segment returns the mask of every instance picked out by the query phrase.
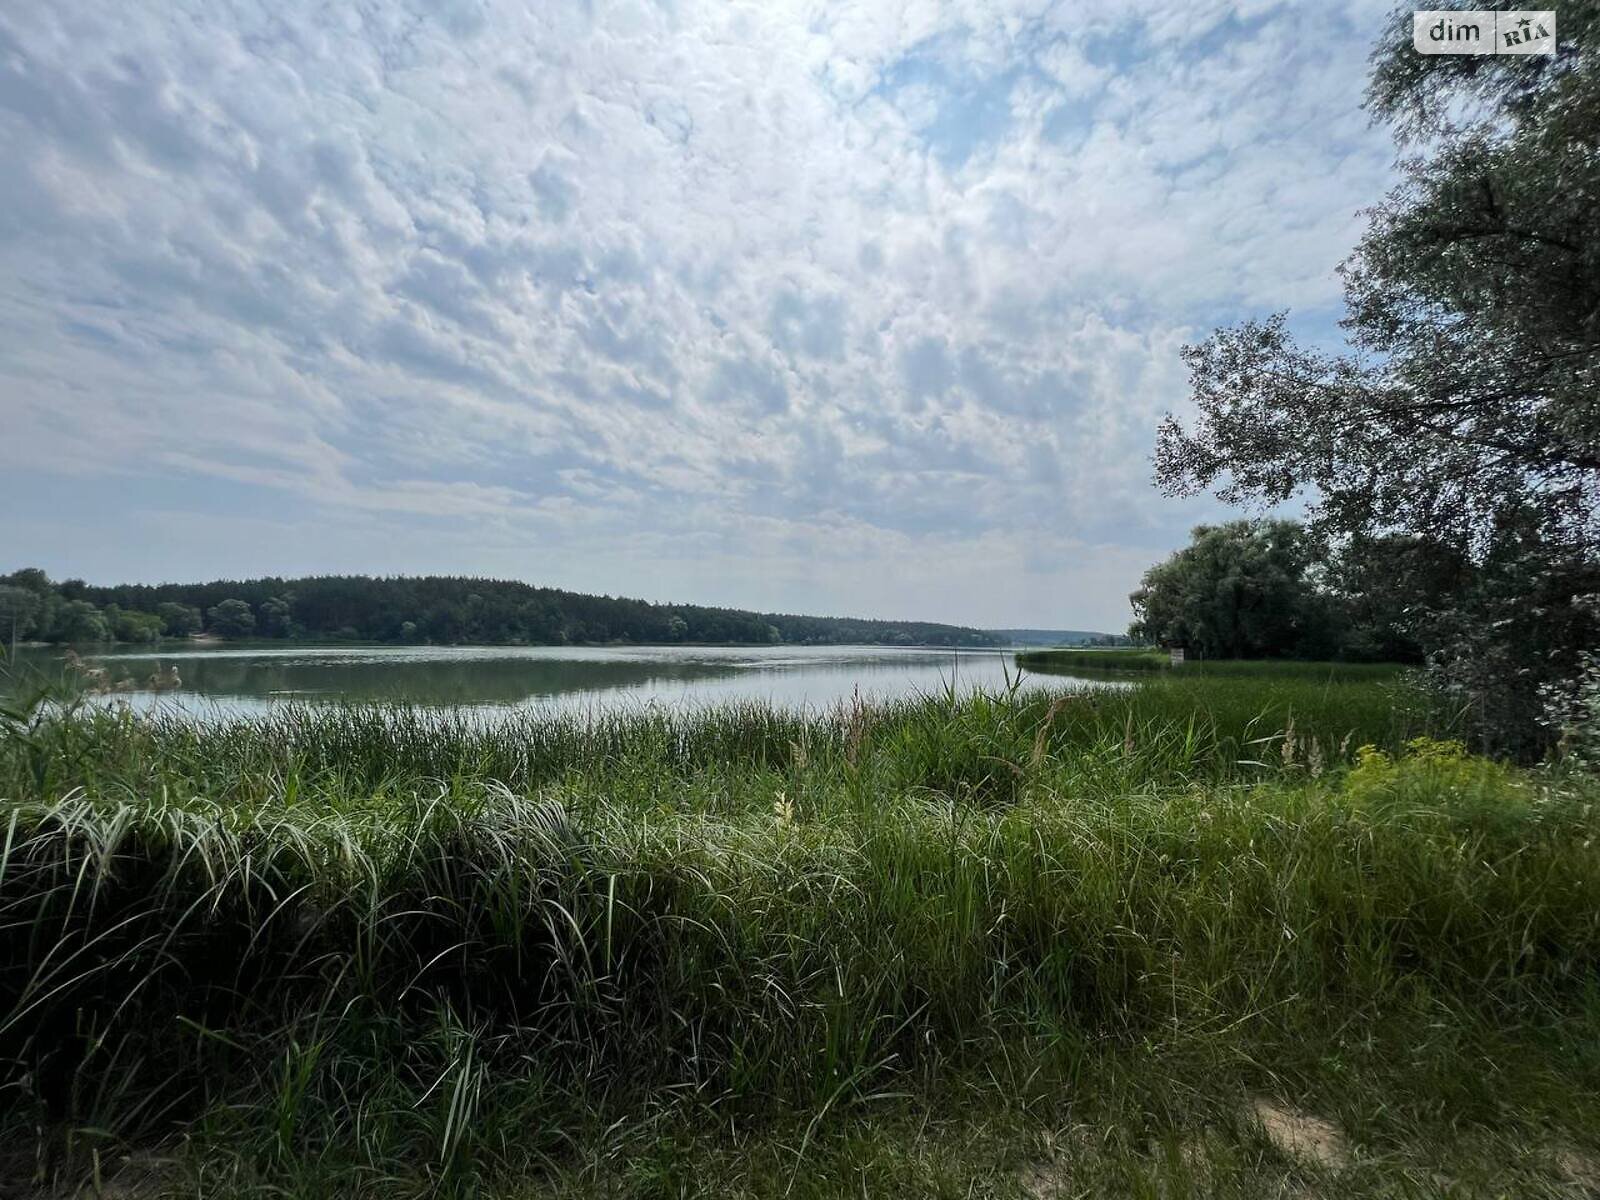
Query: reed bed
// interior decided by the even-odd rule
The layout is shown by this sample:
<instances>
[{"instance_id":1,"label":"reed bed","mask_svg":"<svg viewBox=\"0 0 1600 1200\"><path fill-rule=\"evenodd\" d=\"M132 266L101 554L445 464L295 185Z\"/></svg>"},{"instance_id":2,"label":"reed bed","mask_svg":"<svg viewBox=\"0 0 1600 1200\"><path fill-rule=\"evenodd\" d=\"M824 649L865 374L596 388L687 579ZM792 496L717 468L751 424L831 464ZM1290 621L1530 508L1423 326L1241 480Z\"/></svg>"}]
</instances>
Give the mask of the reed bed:
<instances>
[{"instance_id":1,"label":"reed bed","mask_svg":"<svg viewBox=\"0 0 1600 1200\"><path fill-rule=\"evenodd\" d=\"M35 1179L80 1181L106 1146L181 1145L173 1186L185 1194L465 1195L565 1175L580 1130L688 1105L759 1122L802 1113L801 1157L831 1116L938 1089L1003 1062L1015 1089L1080 1077L1088 1056L1160 1042L1175 1063L1209 1046L1318 1045L1386 1021L1479 1028L1589 1021L1600 954L1600 851L1592 839L1594 793L1584 781L1515 771L1428 736L1384 683L1180 678L1117 692L948 696L807 715L756 707L480 720L408 708L289 708L263 720L213 724L84 708L14 719L0 751L0 1093L12 1149Z\"/></svg>"}]
</instances>

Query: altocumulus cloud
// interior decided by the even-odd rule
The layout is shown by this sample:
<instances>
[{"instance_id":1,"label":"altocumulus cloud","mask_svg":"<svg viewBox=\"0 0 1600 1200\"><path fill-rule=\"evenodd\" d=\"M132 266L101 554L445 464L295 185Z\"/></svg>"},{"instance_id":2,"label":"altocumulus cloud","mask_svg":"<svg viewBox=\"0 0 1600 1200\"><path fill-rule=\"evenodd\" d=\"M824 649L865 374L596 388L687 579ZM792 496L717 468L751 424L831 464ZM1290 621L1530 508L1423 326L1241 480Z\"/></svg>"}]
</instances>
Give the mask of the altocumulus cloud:
<instances>
[{"instance_id":1,"label":"altocumulus cloud","mask_svg":"<svg viewBox=\"0 0 1600 1200\"><path fill-rule=\"evenodd\" d=\"M1013 0L942 4L508 3L0 4L0 444L7 558L107 579L346 569L475 571L662 598L994 623L1121 624L1137 572L1209 509L1160 500L1147 484L1154 419L1184 401L1177 347L1218 322L1285 305L1326 321L1360 208L1387 184L1389 149L1357 108L1380 6L1247 3L1082 6Z\"/></svg>"}]
</instances>

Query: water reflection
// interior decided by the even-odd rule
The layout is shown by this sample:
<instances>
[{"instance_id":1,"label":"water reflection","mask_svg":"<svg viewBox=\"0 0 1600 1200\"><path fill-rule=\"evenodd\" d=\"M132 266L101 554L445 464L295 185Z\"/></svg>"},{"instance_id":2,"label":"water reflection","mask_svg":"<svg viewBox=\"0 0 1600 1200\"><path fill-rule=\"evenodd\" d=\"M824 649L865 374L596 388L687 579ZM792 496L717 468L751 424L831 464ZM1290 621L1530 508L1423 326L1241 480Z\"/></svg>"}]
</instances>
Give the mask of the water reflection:
<instances>
[{"instance_id":1,"label":"water reflection","mask_svg":"<svg viewBox=\"0 0 1600 1200\"><path fill-rule=\"evenodd\" d=\"M104 669L117 697L141 708L168 705L233 712L259 711L283 701L401 701L437 706L507 708L540 705L583 708L653 702L684 706L758 700L785 707L825 708L858 692L869 700L943 691L952 684L960 691L1004 688L1017 674L1010 652L868 647L433 647L193 645L179 649L79 648L87 665ZM181 682L175 692L157 693L145 684L158 671L175 669ZM1070 688L1085 681L1025 675L1022 687ZM60 651L29 651L30 661L60 668Z\"/></svg>"}]
</instances>

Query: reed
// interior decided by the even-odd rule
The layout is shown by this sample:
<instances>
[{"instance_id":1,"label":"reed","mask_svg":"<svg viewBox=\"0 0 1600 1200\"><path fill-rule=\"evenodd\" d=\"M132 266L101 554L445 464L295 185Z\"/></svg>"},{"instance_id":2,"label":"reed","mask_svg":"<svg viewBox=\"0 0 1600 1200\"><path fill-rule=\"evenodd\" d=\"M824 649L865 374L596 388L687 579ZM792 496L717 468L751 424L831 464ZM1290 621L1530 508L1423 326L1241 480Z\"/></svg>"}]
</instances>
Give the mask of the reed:
<instances>
[{"instance_id":1,"label":"reed","mask_svg":"<svg viewBox=\"0 0 1600 1200\"><path fill-rule=\"evenodd\" d=\"M94 708L33 716L0 744L0 1079L7 1126L35 1174L76 1181L105 1146L182 1144L173 1177L188 1194L467 1195L535 1178L566 1187L583 1175L573 1146L609 1144L611 1120L790 1122L803 1157L841 1153L829 1131L986 1076L991 1096L1035 1093L1042 1081L1117 1077L1123 1104L1146 1086L1124 1071L1127 1056L1156 1043L1193 1079L1286 1045L1328 1050L1359 1031L1451 1021L1482 1034L1453 1051L1461 1070L1507 1025L1594 1027L1593 978L1600 961L1600 852L1592 836L1595 791L1583 780L1516 771L1428 738L1381 682L1214 677L1058 694L950 695L807 715L754 707L483 719L404 708L287 708L263 720L208 724Z\"/></svg>"}]
</instances>

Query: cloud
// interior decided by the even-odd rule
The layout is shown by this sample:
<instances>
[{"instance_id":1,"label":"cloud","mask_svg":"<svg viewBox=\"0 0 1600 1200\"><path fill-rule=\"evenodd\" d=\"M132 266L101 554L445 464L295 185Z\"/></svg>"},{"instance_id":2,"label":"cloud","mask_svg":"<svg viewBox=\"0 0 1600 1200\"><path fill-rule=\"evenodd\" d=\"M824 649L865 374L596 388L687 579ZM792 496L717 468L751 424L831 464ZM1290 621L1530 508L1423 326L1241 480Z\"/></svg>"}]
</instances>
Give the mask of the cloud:
<instances>
[{"instance_id":1,"label":"cloud","mask_svg":"<svg viewBox=\"0 0 1600 1200\"><path fill-rule=\"evenodd\" d=\"M559 224L565 221L571 212L577 199L577 190L567 177L549 162L543 162L528 177L539 211L550 222Z\"/></svg>"},{"instance_id":2,"label":"cloud","mask_svg":"<svg viewBox=\"0 0 1600 1200\"><path fill-rule=\"evenodd\" d=\"M781 374L772 365L745 357L725 359L717 364L705 397L716 410L736 414L746 413L766 417L783 414L789 408L789 390Z\"/></svg>"},{"instance_id":3,"label":"cloud","mask_svg":"<svg viewBox=\"0 0 1600 1200\"><path fill-rule=\"evenodd\" d=\"M1390 148L1358 110L1367 53L1385 10L1368 2L1321 12L1266 2L1155 5L1095 14L1039 0L831 7L695 3L625 7L401 2L355 8L288 3L167 9L93 2L0 14L0 464L34 481L9 507L16 549L73 574L187 576L231 571L492 569L571 586L749 604L1021 624L1120 625L1138 566L1171 548L1210 506L1163 501L1147 484L1152 429L1161 412L1185 403L1180 344L1242 314L1291 305L1324 322L1338 295L1333 269L1358 235L1355 211L1387 186ZM68 485L136 523L140 557L28 500Z\"/></svg>"},{"instance_id":4,"label":"cloud","mask_svg":"<svg viewBox=\"0 0 1600 1200\"><path fill-rule=\"evenodd\" d=\"M913 400L919 402L927 398L940 396L949 388L955 377L943 340L933 337L921 337L903 350L901 357L901 369L906 390Z\"/></svg>"},{"instance_id":5,"label":"cloud","mask_svg":"<svg viewBox=\"0 0 1600 1200\"><path fill-rule=\"evenodd\" d=\"M773 301L767 332L773 345L786 352L810 357L837 360L844 354L847 315L842 297L824 293L811 298L795 291L783 291Z\"/></svg>"}]
</instances>

